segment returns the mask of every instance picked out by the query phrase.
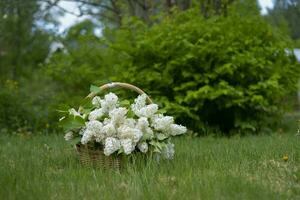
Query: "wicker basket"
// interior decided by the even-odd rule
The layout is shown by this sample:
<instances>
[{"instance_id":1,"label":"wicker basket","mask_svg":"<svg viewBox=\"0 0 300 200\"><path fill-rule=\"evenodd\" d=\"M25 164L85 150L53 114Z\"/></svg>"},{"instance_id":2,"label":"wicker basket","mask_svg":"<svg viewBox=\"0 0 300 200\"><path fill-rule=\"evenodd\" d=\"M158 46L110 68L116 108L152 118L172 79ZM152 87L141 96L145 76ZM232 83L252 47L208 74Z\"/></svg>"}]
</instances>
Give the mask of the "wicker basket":
<instances>
[{"instance_id":1,"label":"wicker basket","mask_svg":"<svg viewBox=\"0 0 300 200\"><path fill-rule=\"evenodd\" d=\"M89 145L76 144L75 147L80 160L81 164L87 167L99 168L104 169L109 169L120 170L123 166L124 159L122 159L122 157L114 155L109 156L105 156L102 150L103 149L94 149L88 146ZM100 87L101 90L105 90L113 88L122 88L132 90L138 93L139 94L145 94L145 92L139 88L133 85L126 83L115 82L111 83L105 84L101 86ZM86 97L88 98L92 98L97 95L95 93L91 93ZM152 104L152 100L147 95L147 102Z\"/></svg>"},{"instance_id":2,"label":"wicker basket","mask_svg":"<svg viewBox=\"0 0 300 200\"><path fill-rule=\"evenodd\" d=\"M120 170L122 166L121 165L121 158L117 156L105 156L102 150L98 149L93 149L87 146L88 145L76 144L76 150L78 154L80 162L83 166L94 168L109 169L113 169Z\"/></svg>"}]
</instances>

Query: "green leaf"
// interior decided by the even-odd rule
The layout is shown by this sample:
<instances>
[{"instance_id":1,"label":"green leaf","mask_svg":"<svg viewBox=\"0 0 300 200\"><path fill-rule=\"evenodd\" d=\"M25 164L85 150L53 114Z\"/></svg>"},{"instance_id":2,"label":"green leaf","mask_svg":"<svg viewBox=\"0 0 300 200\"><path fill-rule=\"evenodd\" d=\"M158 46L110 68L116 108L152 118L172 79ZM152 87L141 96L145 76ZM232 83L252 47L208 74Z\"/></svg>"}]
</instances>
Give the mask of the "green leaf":
<instances>
[{"instance_id":1,"label":"green leaf","mask_svg":"<svg viewBox=\"0 0 300 200\"><path fill-rule=\"evenodd\" d=\"M150 141L149 144L153 146L154 146L155 149L157 149L161 150L163 146L162 144L164 144L157 141Z\"/></svg>"},{"instance_id":2,"label":"green leaf","mask_svg":"<svg viewBox=\"0 0 300 200\"><path fill-rule=\"evenodd\" d=\"M125 107L129 107L131 103L130 102L129 100L123 100L120 102L120 106Z\"/></svg>"},{"instance_id":3,"label":"green leaf","mask_svg":"<svg viewBox=\"0 0 300 200\"><path fill-rule=\"evenodd\" d=\"M95 108L91 107L93 108L86 108L80 107L80 113L84 114L89 115L89 113Z\"/></svg>"},{"instance_id":4,"label":"green leaf","mask_svg":"<svg viewBox=\"0 0 300 200\"><path fill-rule=\"evenodd\" d=\"M94 106L93 106L90 98L85 98L80 101L80 105L85 108L94 108Z\"/></svg>"},{"instance_id":5,"label":"green leaf","mask_svg":"<svg viewBox=\"0 0 300 200\"><path fill-rule=\"evenodd\" d=\"M167 136L161 133L157 134L157 139L159 140L163 140L169 138Z\"/></svg>"},{"instance_id":6,"label":"green leaf","mask_svg":"<svg viewBox=\"0 0 300 200\"><path fill-rule=\"evenodd\" d=\"M66 117L60 121L60 124L63 128L65 132L71 130L80 128L84 126L85 124L85 120L79 116L70 116Z\"/></svg>"},{"instance_id":7,"label":"green leaf","mask_svg":"<svg viewBox=\"0 0 300 200\"><path fill-rule=\"evenodd\" d=\"M159 148L155 147L153 151L154 152L161 153L161 150Z\"/></svg>"},{"instance_id":8,"label":"green leaf","mask_svg":"<svg viewBox=\"0 0 300 200\"><path fill-rule=\"evenodd\" d=\"M130 118L134 118L135 116L134 112L130 109L129 109L127 113L127 117Z\"/></svg>"},{"instance_id":9,"label":"green leaf","mask_svg":"<svg viewBox=\"0 0 300 200\"><path fill-rule=\"evenodd\" d=\"M150 141L149 144L153 146L156 146L156 142L154 141Z\"/></svg>"},{"instance_id":10,"label":"green leaf","mask_svg":"<svg viewBox=\"0 0 300 200\"><path fill-rule=\"evenodd\" d=\"M124 152L123 148L120 148L117 153L118 155L123 153Z\"/></svg>"},{"instance_id":11,"label":"green leaf","mask_svg":"<svg viewBox=\"0 0 300 200\"><path fill-rule=\"evenodd\" d=\"M101 92L101 91L100 87L93 85L91 85L90 88L90 92L97 94Z\"/></svg>"},{"instance_id":12,"label":"green leaf","mask_svg":"<svg viewBox=\"0 0 300 200\"><path fill-rule=\"evenodd\" d=\"M142 137L142 141L148 140L152 138L152 134L146 133L144 133Z\"/></svg>"},{"instance_id":13,"label":"green leaf","mask_svg":"<svg viewBox=\"0 0 300 200\"><path fill-rule=\"evenodd\" d=\"M57 112L62 113L68 113L70 111L66 110L56 110Z\"/></svg>"},{"instance_id":14,"label":"green leaf","mask_svg":"<svg viewBox=\"0 0 300 200\"><path fill-rule=\"evenodd\" d=\"M166 109L162 108L158 110L157 113L160 114L164 114L168 111Z\"/></svg>"},{"instance_id":15,"label":"green leaf","mask_svg":"<svg viewBox=\"0 0 300 200\"><path fill-rule=\"evenodd\" d=\"M61 104L58 106L57 107L56 111L60 113L69 113L69 109L71 108L69 105L65 104Z\"/></svg>"}]
</instances>

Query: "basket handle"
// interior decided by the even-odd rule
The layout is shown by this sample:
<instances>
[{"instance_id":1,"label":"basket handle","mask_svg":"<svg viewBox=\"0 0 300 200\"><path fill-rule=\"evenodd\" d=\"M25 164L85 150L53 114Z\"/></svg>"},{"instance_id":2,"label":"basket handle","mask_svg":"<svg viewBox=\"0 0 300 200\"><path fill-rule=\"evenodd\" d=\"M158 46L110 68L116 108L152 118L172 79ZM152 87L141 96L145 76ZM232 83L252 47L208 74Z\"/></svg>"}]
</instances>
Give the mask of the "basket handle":
<instances>
[{"instance_id":1,"label":"basket handle","mask_svg":"<svg viewBox=\"0 0 300 200\"><path fill-rule=\"evenodd\" d=\"M142 94L146 94L147 96L147 100L149 104L152 104L153 102L151 99L144 91L137 87L133 85L128 83L116 82L110 82L112 83L108 83L103 85L99 87L101 90L105 90L115 88L122 88L132 90L136 92L141 95ZM96 93L91 92L87 97L88 98L92 98L97 95L96 94Z\"/></svg>"}]
</instances>

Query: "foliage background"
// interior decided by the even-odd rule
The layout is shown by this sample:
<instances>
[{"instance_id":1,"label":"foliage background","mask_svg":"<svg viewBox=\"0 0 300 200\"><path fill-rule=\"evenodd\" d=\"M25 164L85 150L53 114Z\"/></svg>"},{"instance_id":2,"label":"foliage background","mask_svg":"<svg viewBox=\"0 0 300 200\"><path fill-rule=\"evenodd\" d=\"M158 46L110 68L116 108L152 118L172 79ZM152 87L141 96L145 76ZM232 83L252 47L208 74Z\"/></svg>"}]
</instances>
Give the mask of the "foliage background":
<instances>
[{"instance_id":1,"label":"foliage background","mask_svg":"<svg viewBox=\"0 0 300 200\"><path fill-rule=\"evenodd\" d=\"M59 115L58 110L64 109L68 106L77 106L82 98L86 95L91 84L99 85L111 81L123 81L130 82L144 89L158 104L166 109L168 113L175 116L178 122L201 134L208 134L212 128L227 134L242 133L240 134L264 132L279 123L282 115L296 100L299 66L290 50L296 43L291 40L298 38L291 23L287 22L288 16L281 17L284 27L274 19L280 17L276 9L290 9L291 5L277 6L266 16L261 16L256 3L252 1L218 1L214 4L204 1L185 1L145 4L113 3L117 1L86 1L82 12L93 17L75 25L62 35L56 34L57 16L63 12L59 5L48 1L29 0L27 5L17 0L0 2L0 41L1 45L0 54L0 125L2 132L14 131L41 132L58 131L57 122ZM102 28L102 36L95 35L95 28ZM53 48L53 43L59 43L61 48ZM281 5L279 0L275 5Z\"/></svg>"}]
</instances>

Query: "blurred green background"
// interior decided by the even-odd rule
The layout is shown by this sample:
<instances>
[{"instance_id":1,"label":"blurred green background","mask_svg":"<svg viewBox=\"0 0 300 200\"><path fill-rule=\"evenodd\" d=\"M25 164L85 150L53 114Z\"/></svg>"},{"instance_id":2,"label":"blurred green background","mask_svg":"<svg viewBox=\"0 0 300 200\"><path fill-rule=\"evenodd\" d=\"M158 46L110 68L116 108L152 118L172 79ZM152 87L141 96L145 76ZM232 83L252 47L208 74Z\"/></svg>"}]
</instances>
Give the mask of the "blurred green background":
<instances>
[{"instance_id":1,"label":"blurred green background","mask_svg":"<svg viewBox=\"0 0 300 200\"><path fill-rule=\"evenodd\" d=\"M254 0L169 0L162 1L154 0L26 0L0 0L0 133L47 133L60 131L57 123L60 116L58 111L71 106L79 106L79 101L87 95L91 84L98 85L112 81L129 82L143 89L162 107L179 122L202 136L214 132L230 135L234 134L265 133L281 127L284 122L284 114L298 111L298 86L300 65L295 55L300 47L300 0L273 0L273 7L262 13L258 2ZM70 27L62 29L61 20L67 15L72 15L80 19ZM131 93L122 93L122 98L133 98ZM67 9L66 5L72 3L72 9Z\"/></svg>"}]
</instances>

